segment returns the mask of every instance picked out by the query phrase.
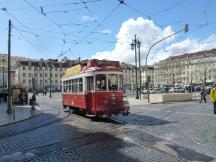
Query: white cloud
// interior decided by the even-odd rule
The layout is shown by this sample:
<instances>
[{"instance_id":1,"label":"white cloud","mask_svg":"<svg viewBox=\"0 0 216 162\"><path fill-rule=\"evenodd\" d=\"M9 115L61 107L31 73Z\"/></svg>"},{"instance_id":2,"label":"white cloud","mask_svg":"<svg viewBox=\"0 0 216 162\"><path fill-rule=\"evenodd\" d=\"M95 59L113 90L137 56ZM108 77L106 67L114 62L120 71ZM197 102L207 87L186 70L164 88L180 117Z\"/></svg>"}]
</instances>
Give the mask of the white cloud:
<instances>
[{"instance_id":1,"label":"white cloud","mask_svg":"<svg viewBox=\"0 0 216 162\"><path fill-rule=\"evenodd\" d=\"M95 15L94 17L90 16L83 16L82 19L83 22L97 22L98 20L98 19Z\"/></svg>"},{"instance_id":2,"label":"white cloud","mask_svg":"<svg viewBox=\"0 0 216 162\"><path fill-rule=\"evenodd\" d=\"M126 62L130 63L134 63L134 51L131 50L130 45L133 39L135 34L138 36L141 42L141 55L142 63L144 65L145 55L150 47L157 41L173 33L171 26L167 26L167 27L163 29L154 24L153 20L143 19L141 16L136 19L130 19L124 22L121 27L116 37L117 41L113 50L109 51L100 51L93 55L92 58L103 59L117 60ZM162 59L164 59L170 56L182 54L192 52L214 48L216 48L216 35L213 35L204 40L194 39L186 39L180 42L176 42L176 37L174 36L154 46L150 53L148 61L151 64Z\"/></svg>"},{"instance_id":3,"label":"white cloud","mask_svg":"<svg viewBox=\"0 0 216 162\"><path fill-rule=\"evenodd\" d=\"M101 51L95 54L92 58L105 59L109 59L123 61L131 63L135 62L134 61L134 51L132 51L130 45L133 39L134 39L134 35L138 36L141 42L141 57L143 61L144 59L144 55L147 51L148 48L157 40L172 33L171 27L170 26L166 27L168 28L162 29L154 24L153 21L145 19L138 17L136 20L132 19L130 19L124 22L121 27L117 35L116 36L117 42L114 49L111 51ZM172 38L168 39L162 43L161 44L168 42L174 38L173 36Z\"/></svg>"},{"instance_id":4,"label":"white cloud","mask_svg":"<svg viewBox=\"0 0 216 162\"><path fill-rule=\"evenodd\" d=\"M153 62L156 61L167 58L167 57L172 56L180 55L181 54L194 52L206 50L214 48L216 48L216 35L211 35L206 39L202 40L196 39L186 39L180 42L174 43L170 45L165 48L158 51L157 51L155 59Z\"/></svg>"}]
</instances>

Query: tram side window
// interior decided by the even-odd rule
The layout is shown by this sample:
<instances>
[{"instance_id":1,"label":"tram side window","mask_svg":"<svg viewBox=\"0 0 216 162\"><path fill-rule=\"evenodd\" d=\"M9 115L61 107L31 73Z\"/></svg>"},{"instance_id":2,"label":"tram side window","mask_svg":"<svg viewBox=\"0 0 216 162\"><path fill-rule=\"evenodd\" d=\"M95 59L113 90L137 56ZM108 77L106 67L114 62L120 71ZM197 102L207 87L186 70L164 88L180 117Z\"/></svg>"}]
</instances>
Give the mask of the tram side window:
<instances>
[{"instance_id":1,"label":"tram side window","mask_svg":"<svg viewBox=\"0 0 216 162\"><path fill-rule=\"evenodd\" d=\"M72 92L72 86L71 83L72 85L72 80L70 80L69 83L69 92Z\"/></svg>"},{"instance_id":2,"label":"tram side window","mask_svg":"<svg viewBox=\"0 0 216 162\"><path fill-rule=\"evenodd\" d=\"M79 92L83 92L83 78L79 78Z\"/></svg>"},{"instance_id":3,"label":"tram side window","mask_svg":"<svg viewBox=\"0 0 216 162\"><path fill-rule=\"evenodd\" d=\"M76 80L72 79L72 92L75 92L75 81Z\"/></svg>"},{"instance_id":4,"label":"tram side window","mask_svg":"<svg viewBox=\"0 0 216 162\"><path fill-rule=\"evenodd\" d=\"M102 74L98 75L96 75L96 90L99 91L106 91L106 75Z\"/></svg>"},{"instance_id":5,"label":"tram side window","mask_svg":"<svg viewBox=\"0 0 216 162\"><path fill-rule=\"evenodd\" d=\"M123 75L119 75L119 91L123 91Z\"/></svg>"},{"instance_id":6,"label":"tram side window","mask_svg":"<svg viewBox=\"0 0 216 162\"><path fill-rule=\"evenodd\" d=\"M67 88L67 92L69 92L69 79L67 82L66 88L67 86L66 90Z\"/></svg>"},{"instance_id":7,"label":"tram side window","mask_svg":"<svg viewBox=\"0 0 216 162\"><path fill-rule=\"evenodd\" d=\"M66 81L64 81L63 84L64 92L66 92Z\"/></svg>"},{"instance_id":8,"label":"tram side window","mask_svg":"<svg viewBox=\"0 0 216 162\"><path fill-rule=\"evenodd\" d=\"M116 74L109 74L108 77L108 83L109 91L118 91L118 75Z\"/></svg>"},{"instance_id":9,"label":"tram side window","mask_svg":"<svg viewBox=\"0 0 216 162\"><path fill-rule=\"evenodd\" d=\"M75 79L75 92L74 90L75 93L78 92L78 87L79 87L78 83L78 79Z\"/></svg>"}]
</instances>

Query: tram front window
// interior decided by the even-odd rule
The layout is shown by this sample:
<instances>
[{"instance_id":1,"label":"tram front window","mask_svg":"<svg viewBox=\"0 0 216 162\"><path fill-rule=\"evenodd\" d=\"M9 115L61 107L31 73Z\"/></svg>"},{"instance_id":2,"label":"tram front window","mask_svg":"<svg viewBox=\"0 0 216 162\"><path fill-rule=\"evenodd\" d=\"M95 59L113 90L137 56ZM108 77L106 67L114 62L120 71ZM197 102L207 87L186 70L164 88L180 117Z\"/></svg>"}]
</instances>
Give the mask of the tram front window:
<instances>
[{"instance_id":1,"label":"tram front window","mask_svg":"<svg viewBox=\"0 0 216 162\"><path fill-rule=\"evenodd\" d=\"M118 75L116 74L109 74L108 77L108 83L109 91L118 91Z\"/></svg>"},{"instance_id":2,"label":"tram front window","mask_svg":"<svg viewBox=\"0 0 216 162\"><path fill-rule=\"evenodd\" d=\"M104 74L99 74L101 75L96 75L96 90L99 91L106 91L106 75Z\"/></svg>"}]
</instances>

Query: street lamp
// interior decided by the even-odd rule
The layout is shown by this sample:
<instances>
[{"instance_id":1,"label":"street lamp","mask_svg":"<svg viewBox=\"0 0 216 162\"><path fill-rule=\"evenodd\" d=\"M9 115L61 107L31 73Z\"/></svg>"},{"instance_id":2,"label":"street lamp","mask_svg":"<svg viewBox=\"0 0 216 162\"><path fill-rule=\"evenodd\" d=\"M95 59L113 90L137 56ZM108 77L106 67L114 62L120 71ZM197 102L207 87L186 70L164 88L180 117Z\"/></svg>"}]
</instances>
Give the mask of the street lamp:
<instances>
[{"instance_id":1,"label":"street lamp","mask_svg":"<svg viewBox=\"0 0 216 162\"><path fill-rule=\"evenodd\" d=\"M189 27L188 24L185 24L185 27L182 29L164 38L154 43L149 49L146 56L145 63L146 79L147 77L148 79L147 68L147 64L148 56L152 48L157 44L168 38L173 36L174 35L175 35L183 31L185 32L185 33L189 31ZM147 92L148 102L150 102L149 93L149 89L148 82L147 84ZM149 81L148 80L147 78L147 82Z\"/></svg>"},{"instance_id":2,"label":"street lamp","mask_svg":"<svg viewBox=\"0 0 216 162\"><path fill-rule=\"evenodd\" d=\"M137 51L136 50L137 46L137 42L136 35L134 35L135 39L133 40L132 41L131 45L131 49L135 51L135 65L136 79L136 99L139 99L138 92L137 76Z\"/></svg>"},{"instance_id":3,"label":"street lamp","mask_svg":"<svg viewBox=\"0 0 216 162\"><path fill-rule=\"evenodd\" d=\"M137 45L139 57L139 94L140 96L139 96L141 100L141 63L140 52L141 43L138 38Z\"/></svg>"},{"instance_id":4,"label":"street lamp","mask_svg":"<svg viewBox=\"0 0 216 162\"><path fill-rule=\"evenodd\" d=\"M51 80L52 75L51 77L52 74L51 73L52 67L52 62L50 58L49 62L50 68L50 79L49 77L50 81L50 97L49 95L50 99L52 97L51 92L52 87Z\"/></svg>"},{"instance_id":5,"label":"street lamp","mask_svg":"<svg viewBox=\"0 0 216 162\"><path fill-rule=\"evenodd\" d=\"M5 61L4 55L2 59L3 69L3 94L4 92L4 85L5 87L4 82L4 68L6 60Z\"/></svg>"}]
</instances>

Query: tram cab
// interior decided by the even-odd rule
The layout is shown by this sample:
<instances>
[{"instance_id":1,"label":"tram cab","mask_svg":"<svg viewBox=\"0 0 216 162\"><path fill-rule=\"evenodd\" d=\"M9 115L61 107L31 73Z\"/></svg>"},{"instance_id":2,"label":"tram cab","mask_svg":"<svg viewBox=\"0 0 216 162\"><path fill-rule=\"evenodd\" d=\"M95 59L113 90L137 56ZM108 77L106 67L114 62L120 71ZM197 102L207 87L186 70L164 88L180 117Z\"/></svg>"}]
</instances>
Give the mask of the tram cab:
<instances>
[{"instance_id":1,"label":"tram cab","mask_svg":"<svg viewBox=\"0 0 216 162\"><path fill-rule=\"evenodd\" d=\"M74 109L78 109L86 113L86 115L92 116L96 116L100 117L105 116L109 117L114 114L116 115L119 114L128 115L129 111L129 105L125 95L123 93L123 78L119 63L118 61L97 60L96 59L90 60L85 64L82 65L80 64L66 70L64 76L62 80L62 84L63 106L68 107Z\"/></svg>"}]
</instances>

